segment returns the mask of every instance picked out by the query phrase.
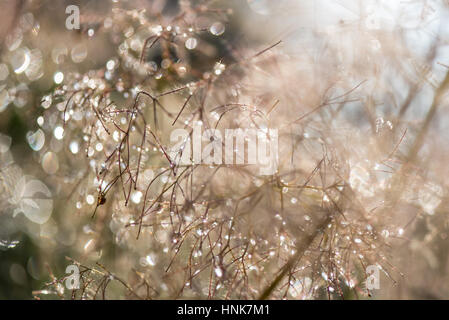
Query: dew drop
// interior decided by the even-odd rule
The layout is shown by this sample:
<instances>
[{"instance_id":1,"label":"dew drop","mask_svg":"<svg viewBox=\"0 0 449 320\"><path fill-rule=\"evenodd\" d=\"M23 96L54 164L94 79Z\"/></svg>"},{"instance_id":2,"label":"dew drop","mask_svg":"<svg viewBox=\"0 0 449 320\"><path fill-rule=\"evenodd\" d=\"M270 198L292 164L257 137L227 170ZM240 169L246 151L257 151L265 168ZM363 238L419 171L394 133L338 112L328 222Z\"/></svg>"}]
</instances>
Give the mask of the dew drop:
<instances>
[{"instance_id":1,"label":"dew drop","mask_svg":"<svg viewBox=\"0 0 449 320\"><path fill-rule=\"evenodd\" d=\"M103 150L103 146L102 143L98 142L100 143L97 143L95 147L96 151L98 151L99 152Z\"/></svg>"},{"instance_id":2,"label":"dew drop","mask_svg":"<svg viewBox=\"0 0 449 320\"><path fill-rule=\"evenodd\" d=\"M41 150L45 143L45 136L44 132L40 129L39 129L35 132L28 132L26 136L27 141L29 145L34 151L38 151Z\"/></svg>"},{"instance_id":3,"label":"dew drop","mask_svg":"<svg viewBox=\"0 0 449 320\"><path fill-rule=\"evenodd\" d=\"M84 251L86 251L86 252L91 250L92 249L94 244L94 240L92 239L90 239L85 243L84 247Z\"/></svg>"},{"instance_id":4,"label":"dew drop","mask_svg":"<svg viewBox=\"0 0 449 320\"><path fill-rule=\"evenodd\" d=\"M4 240L0 240L0 247L2 247L8 249L12 249L16 247L20 242L16 240L10 241Z\"/></svg>"},{"instance_id":5,"label":"dew drop","mask_svg":"<svg viewBox=\"0 0 449 320\"><path fill-rule=\"evenodd\" d=\"M64 134L64 130L61 126L57 126L54 130L54 132L53 132L56 139L61 140L63 139Z\"/></svg>"},{"instance_id":6,"label":"dew drop","mask_svg":"<svg viewBox=\"0 0 449 320\"><path fill-rule=\"evenodd\" d=\"M54 75L53 79L54 79L55 84L61 84L63 82L64 78L64 74L61 72L56 72Z\"/></svg>"},{"instance_id":7,"label":"dew drop","mask_svg":"<svg viewBox=\"0 0 449 320\"><path fill-rule=\"evenodd\" d=\"M215 75L219 75L223 73L223 72L226 68L226 65L220 62L217 62L214 66L214 71Z\"/></svg>"},{"instance_id":8,"label":"dew drop","mask_svg":"<svg viewBox=\"0 0 449 320\"><path fill-rule=\"evenodd\" d=\"M212 35L218 36L222 35L225 31L225 27L223 23L219 22L216 22L211 25L209 30Z\"/></svg>"},{"instance_id":9,"label":"dew drop","mask_svg":"<svg viewBox=\"0 0 449 320\"><path fill-rule=\"evenodd\" d=\"M31 57L30 53L28 49L23 48L16 50L16 51L11 57L10 62L16 74L20 74L24 72L30 65L31 61Z\"/></svg>"},{"instance_id":10,"label":"dew drop","mask_svg":"<svg viewBox=\"0 0 449 320\"><path fill-rule=\"evenodd\" d=\"M79 145L77 141L72 141L69 146L70 151L74 154L77 154L79 151Z\"/></svg>"},{"instance_id":11,"label":"dew drop","mask_svg":"<svg viewBox=\"0 0 449 320\"><path fill-rule=\"evenodd\" d=\"M113 60L109 60L106 64L106 68L109 70L113 70L115 67L115 61Z\"/></svg>"},{"instance_id":12,"label":"dew drop","mask_svg":"<svg viewBox=\"0 0 449 320\"><path fill-rule=\"evenodd\" d=\"M214 271L217 277L221 278L223 276L223 272L221 268L220 267L216 267Z\"/></svg>"},{"instance_id":13,"label":"dew drop","mask_svg":"<svg viewBox=\"0 0 449 320\"><path fill-rule=\"evenodd\" d=\"M89 195L86 196L86 202L90 205L94 204L95 200L94 196L89 194Z\"/></svg>"},{"instance_id":14,"label":"dew drop","mask_svg":"<svg viewBox=\"0 0 449 320\"><path fill-rule=\"evenodd\" d=\"M52 102L52 97L51 95L48 95L44 96L42 100L41 105L44 109L48 109L51 106Z\"/></svg>"},{"instance_id":15,"label":"dew drop","mask_svg":"<svg viewBox=\"0 0 449 320\"><path fill-rule=\"evenodd\" d=\"M58 171L59 167L59 163L57 155L53 152L48 152L43 156L42 161L42 166L45 172L49 174L54 174Z\"/></svg>"},{"instance_id":16,"label":"dew drop","mask_svg":"<svg viewBox=\"0 0 449 320\"><path fill-rule=\"evenodd\" d=\"M142 192L138 191L136 191L132 193L131 198L132 202L136 203L134 204L139 204L141 201L142 196Z\"/></svg>"},{"instance_id":17,"label":"dew drop","mask_svg":"<svg viewBox=\"0 0 449 320\"><path fill-rule=\"evenodd\" d=\"M185 47L190 50L192 50L196 48L198 41L194 38L188 38L185 42Z\"/></svg>"},{"instance_id":18,"label":"dew drop","mask_svg":"<svg viewBox=\"0 0 449 320\"><path fill-rule=\"evenodd\" d=\"M145 267L146 266L154 266L155 264L155 263L154 259L152 255L148 255L146 256L141 258L140 260L140 264Z\"/></svg>"},{"instance_id":19,"label":"dew drop","mask_svg":"<svg viewBox=\"0 0 449 320\"><path fill-rule=\"evenodd\" d=\"M39 116L36 121L39 126L43 126L44 122L44 118L41 116Z\"/></svg>"}]
</instances>

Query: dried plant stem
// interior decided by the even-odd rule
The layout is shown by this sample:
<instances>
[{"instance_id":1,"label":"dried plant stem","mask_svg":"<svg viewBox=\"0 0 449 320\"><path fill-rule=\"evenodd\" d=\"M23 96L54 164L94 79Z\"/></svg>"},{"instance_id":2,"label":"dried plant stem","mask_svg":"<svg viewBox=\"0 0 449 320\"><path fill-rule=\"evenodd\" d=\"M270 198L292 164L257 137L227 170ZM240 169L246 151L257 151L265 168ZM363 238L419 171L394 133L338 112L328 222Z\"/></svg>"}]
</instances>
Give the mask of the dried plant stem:
<instances>
[{"instance_id":1,"label":"dried plant stem","mask_svg":"<svg viewBox=\"0 0 449 320\"><path fill-rule=\"evenodd\" d=\"M300 241L295 253L282 268L280 272L276 278L264 289L258 299L260 300L264 300L268 299L271 294L276 288L286 275L291 272L292 268L301 260L305 252L310 246L314 241L324 227L331 222L332 216L330 212L328 212L327 215L320 224L318 224L313 232Z\"/></svg>"}]
</instances>

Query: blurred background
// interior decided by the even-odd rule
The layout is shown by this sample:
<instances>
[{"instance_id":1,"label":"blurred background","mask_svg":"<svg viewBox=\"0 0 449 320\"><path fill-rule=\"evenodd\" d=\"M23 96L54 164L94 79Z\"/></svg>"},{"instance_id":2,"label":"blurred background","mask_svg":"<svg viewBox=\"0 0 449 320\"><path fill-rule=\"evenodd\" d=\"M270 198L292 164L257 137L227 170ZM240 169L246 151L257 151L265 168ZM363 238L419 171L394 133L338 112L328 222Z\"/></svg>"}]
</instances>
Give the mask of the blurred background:
<instances>
[{"instance_id":1,"label":"blurred background","mask_svg":"<svg viewBox=\"0 0 449 320\"><path fill-rule=\"evenodd\" d=\"M389 262L398 275L393 279L382 273L381 289L372 294L376 298L399 299L449 299L448 273L449 229L447 187L449 143L449 116L445 80L449 65L449 11L445 1L415 0L406 1L358 0L313 0L151 1L2 0L0 6L0 299L31 299L40 293L53 275L64 275L68 257L82 257L92 233L88 217L93 210L96 195L69 198L75 183L71 179L78 173L71 169L83 167L69 156L84 152L78 144L63 144L60 116L48 114L56 108L51 93L72 79L73 74L83 74L93 70L110 70L127 56L120 51L121 37L128 31L125 27L115 30L115 21L111 17L112 8L143 9L162 25L171 17L176 16L187 2L200 6L224 9L224 14L213 18L221 22L207 32L185 42L190 67L202 73L205 66L221 61L231 64L249 52L256 53L282 39L280 61L285 63L278 83L251 82L288 100L290 94L307 95L308 99L326 90L330 83L338 83L340 95L364 81L359 91L360 100L347 103L338 114L339 124L332 128L337 132L350 130L352 138L360 140L362 145L374 136L385 143L387 153L397 147L405 159L409 149L416 153L410 165L419 175L410 185L411 191L404 187L405 204L387 209L385 221L395 226L388 236ZM91 251L108 261L131 259L123 253L129 249L117 246L114 231L104 231L103 235L104 249L95 248ZM371 181L366 177L361 156L356 181L351 186L362 194L371 192ZM67 30L66 25L68 5L78 5L81 16L81 30ZM162 51L148 54L154 65L148 66L157 78L166 58ZM160 88L168 88L169 77L161 73ZM382 205L384 198L370 200L373 207ZM175 62L182 68L183 57ZM353 144L349 138L342 144ZM99 223L110 223L103 219Z\"/></svg>"}]
</instances>

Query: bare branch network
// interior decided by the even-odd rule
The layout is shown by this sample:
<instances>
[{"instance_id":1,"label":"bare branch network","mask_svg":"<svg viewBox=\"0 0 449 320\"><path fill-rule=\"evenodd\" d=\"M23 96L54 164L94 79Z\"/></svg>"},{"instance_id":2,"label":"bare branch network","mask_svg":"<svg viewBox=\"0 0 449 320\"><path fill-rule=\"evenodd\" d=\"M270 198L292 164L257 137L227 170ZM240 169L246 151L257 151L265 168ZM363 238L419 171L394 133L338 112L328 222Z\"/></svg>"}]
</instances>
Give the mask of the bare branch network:
<instances>
[{"instance_id":1,"label":"bare branch network","mask_svg":"<svg viewBox=\"0 0 449 320\"><path fill-rule=\"evenodd\" d=\"M25 138L45 173L43 179L52 198L50 214L24 206L22 196L7 204L43 226L50 220L56 230L43 240L51 243L49 253L63 243L64 258L47 258L47 284L33 291L34 298L91 299L341 299L365 298L376 294L367 284L369 266L380 270L382 291L386 287L410 297L414 286L405 285L408 275L431 266L442 271L448 260L432 251L449 226L446 211L447 184L444 180L447 141L438 132L438 116L447 103L447 58L437 54L447 38L435 36L423 56L410 49L405 29L390 32L344 22L302 35L309 40L299 51L292 50L291 38L282 36L271 41L239 37L237 11L224 1L181 1L174 6L159 0L139 6L130 1L113 1L101 10L88 3L80 8L80 31L70 53L48 35L45 44L55 46L51 54L59 68L48 91L37 98L37 126ZM11 55L17 50L34 59L33 39L49 29L47 25L26 27L26 14L18 30L28 47L18 46L1 55ZM261 164L249 161L253 148L272 142L276 131L276 149L264 150L277 156L274 171L262 175ZM210 147L198 157L191 152L196 126L222 135L210 134L199 139ZM21 174L2 168L2 194L15 194L14 182ZM432 92L420 117L410 117L420 91ZM67 288L68 275L62 271L71 263L79 268L79 287ZM233 148L225 148L225 131L235 129L254 130L257 140L243 136L243 130L231 138ZM171 133L182 128L187 134L180 143L173 144ZM411 266L406 257L427 257L422 261ZM434 294L448 295L447 289L435 284ZM29 5L29 12L38 17L40 8ZM32 70L24 67L23 76L33 79ZM433 16L421 16L420 24ZM440 60L438 72L431 68ZM423 286L425 276L415 286ZM447 279L443 270L440 279Z\"/></svg>"}]
</instances>

